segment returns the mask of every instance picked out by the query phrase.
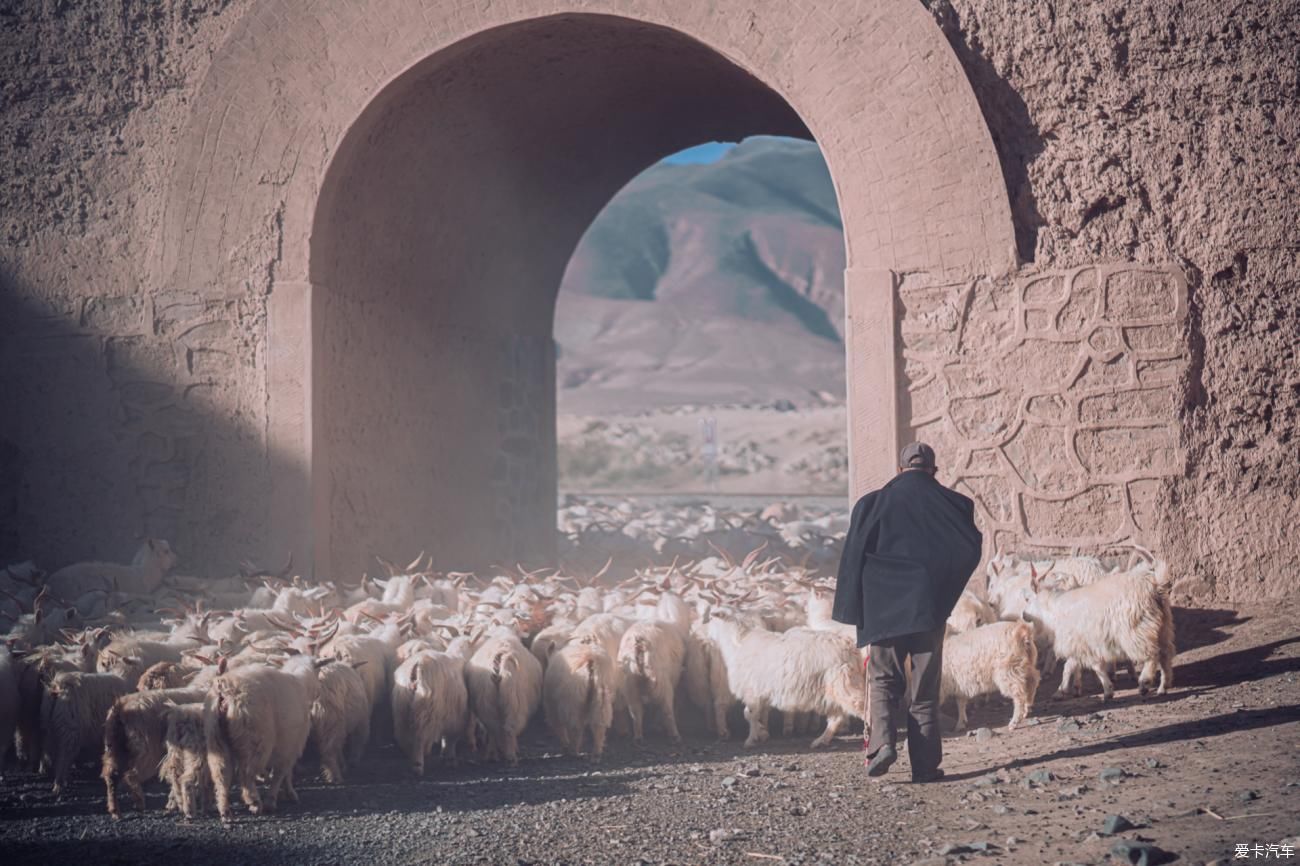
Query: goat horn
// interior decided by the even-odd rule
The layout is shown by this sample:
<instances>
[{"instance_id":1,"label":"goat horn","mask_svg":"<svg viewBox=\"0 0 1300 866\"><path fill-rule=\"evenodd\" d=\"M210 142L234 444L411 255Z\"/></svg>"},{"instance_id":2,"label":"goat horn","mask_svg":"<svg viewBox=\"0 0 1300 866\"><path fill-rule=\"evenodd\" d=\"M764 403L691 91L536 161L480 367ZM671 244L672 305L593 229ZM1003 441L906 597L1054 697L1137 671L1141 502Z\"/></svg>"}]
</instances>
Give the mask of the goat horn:
<instances>
[{"instance_id":1,"label":"goat horn","mask_svg":"<svg viewBox=\"0 0 1300 866\"><path fill-rule=\"evenodd\" d=\"M728 552L719 547L710 539L706 539L706 543L715 551L720 554L730 569L735 569L737 564Z\"/></svg>"},{"instance_id":2,"label":"goat horn","mask_svg":"<svg viewBox=\"0 0 1300 866\"><path fill-rule=\"evenodd\" d=\"M276 614L270 613L266 615L266 620L281 630L292 633L298 631L295 627L279 618Z\"/></svg>"},{"instance_id":3,"label":"goat horn","mask_svg":"<svg viewBox=\"0 0 1300 866\"><path fill-rule=\"evenodd\" d=\"M768 541L764 540L758 547L748 553L742 562L741 569L747 571L756 559L759 553L768 546Z\"/></svg>"}]
</instances>

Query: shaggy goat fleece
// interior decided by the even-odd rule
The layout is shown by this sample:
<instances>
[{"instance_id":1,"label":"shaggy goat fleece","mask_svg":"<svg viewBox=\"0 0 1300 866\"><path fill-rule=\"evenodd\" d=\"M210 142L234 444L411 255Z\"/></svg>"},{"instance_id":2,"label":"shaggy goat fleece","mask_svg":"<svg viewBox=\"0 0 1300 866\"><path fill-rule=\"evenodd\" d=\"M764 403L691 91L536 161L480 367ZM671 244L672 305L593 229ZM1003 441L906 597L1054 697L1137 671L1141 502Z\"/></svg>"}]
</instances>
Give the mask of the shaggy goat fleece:
<instances>
[{"instance_id":1,"label":"shaggy goat fleece","mask_svg":"<svg viewBox=\"0 0 1300 866\"><path fill-rule=\"evenodd\" d=\"M591 737L591 758L598 759L602 756L608 730L613 722L614 700L618 685L618 678L614 662L600 644L569 644L551 655L544 676L543 700L544 714L548 726L569 754L576 755L581 752L587 732Z\"/></svg>"},{"instance_id":2,"label":"shaggy goat fleece","mask_svg":"<svg viewBox=\"0 0 1300 866\"><path fill-rule=\"evenodd\" d=\"M323 780L331 784L343 783L344 778L344 765L358 762L370 738L371 708L363 679L358 672L345 662L333 661L318 669L319 694L310 708L311 735L319 755Z\"/></svg>"},{"instance_id":3,"label":"shaggy goat fleece","mask_svg":"<svg viewBox=\"0 0 1300 866\"><path fill-rule=\"evenodd\" d=\"M618 664L622 673L621 692L631 718L634 742L642 743L644 734L644 718L647 705L657 707L661 714L666 732L672 742L680 742L681 738L676 723L674 700L676 688L681 678L685 659L685 633L676 623L639 621L633 623L622 636L618 652Z\"/></svg>"},{"instance_id":4,"label":"shaggy goat fleece","mask_svg":"<svg viewBox=\"0 0 1300 866\"><path fill-rule=\"evenodd\" d=\"M1055 654L1066 661L1060 691L1065 692L1073 682L1077 690L1082 667L1091 669L1101 682L1105 701L1114 695L1109 672L1114 663L1127 662L1143 666L1139 678L1139 690L1144 695L1154 683L1157 670L1161 676L1157 694L1165 694L1172 683L1172 671L1175 648L1174 624L1168 594L1168 566L1161 562L1154 568L1145 566L1105 576L1089 585L1066 591L1045 587L1036 579L1035 586L1023 591L1026 618L1041 626L1051 639Z\"/></svg>"},{"instance_id":5,"label":"shaggy goat fleece","mask_svg":"<svg viewBox=\"0 0 1300 866\"><path fill-rule=\"evenodd\" d=\"M179 808L186 818L193 818L205 811L213 795L213 787L208 760L205 727L205 707L200 704L166 705L165 756L159 769L159 776L170 785L168 810Z\"/></svg>"},{"instance_id":6,"label":"shaggy goat fleece","mask_svg":"<svg viewBox=\"0 0 1300 866\"><path fill-rule=\"evenodd\" d=\"M1014 709L1007 729L1013 729L1028 715L1039 681L1034 630L1030 624L1023 622L997 622L950 635L944 640L940 700L955 699L958 713L958 731L966 727L966 708L969 700L981 695L997 692L1013 701Z\"/></svg>"},{"instance_id":7,"label":"shaggy goat fleece","mask_svg":"<svg viewBox=\"0 0 1300 866\"><path fill-rule=\"evenodd\" d=\"M850 716L861 718L865 713L866 695L861 656L853 642L833 632L798 627L779 634L749 627L735 621L730 611L716 610L710 620L709 631L725 659L730 689L744 705L750 731L745 745L752 746L768 738L765 721L768 709L775 708L787 713L810 712L828 717L826 730L812 744L813 749L824 746L835 736Z\"/></svg>"},{"instance_id":8,"label":"shaggy goat fleece","mask_svg":"<svg viewBox=\"0 0 1300 866\"><path fill-rule=\"evenodd\" d=\"M98 754L103 746L105 718L116 700L130 691L127 682L117 675L77 672L57 673L47 686L42 700L40 717L41 741L52 772L54 794L60 795L65 785L72 763L80 757L90 758Z\"/></svg>"},{"instance_id":9,"label":"shaggy goat fleece","mask_svg":"<svg viewBox=\"0 0 1300 866\"><path fill-rule=\"evenodd\" d=\"M726 716L731 706L736 700L729 687L725 661L716 643L709 635L705 623L695 623L687 640L683 676L687 698L703 713L707 728L721 739L727 739L730 735Z\"/></svg>"},{"instance_id":10,"label":"shaggy goat fleece","mask_svg":"<svg viewBox=\"0 0 1300 866\"><path fill-rule=\"evenodd\" d=\"M272 772L265 811L274 810L282 786L296 803L298 798L292 782L293 768L303 753L310 730L310 708L318 689L313 659L304 658L301 664L281 670L263 665L249 665L222 674L213 681L205 705L205 731L210 771L215 785L219 813L224 820L230 816L229 790L232 782L238 782L243 800L253 814L262 814L264 808L257 786L257 777Z\"/></svg>"},{"instance_id":11,"label":"shaggy goat fleece","mask_svg":"<svg viewBox=\"0 0 1300 866\"><path fill-rule=\"evenodd\" d=\"M206 690L197 688L178 688L132 693L117 699L108 712L104 724L102 770L101 774L106 786L107 810L115 818L120 817L117 793L118 783L125 784L141 812L146 808L142 783L155 777L164 755L168 705L177 704L201 704L206 697Z\"/></svg>"},{"instance_id":12,"label":"shaggy goat fleece","mask_svg":"<svg viewBox=\"0 0 1300 866\"><path fill-rule=\"evenodd\" d=\"M518 763L518 737L540 705L542 689L542 666L513 633L496 632L480 646L470 659L466 668L466 679L472 712L487 732L485 755L488 759L499 757L513 765Z\"/></svg>"},{"instance_id":13,"label":"shaggy goat fleece","mask_svg":"<svg viewBox=\"0 0 1300 866\"><path fill-rule=\"evenodd\" d=\"M466 732L469 722L469 696L465 678L467 640L454 643L447 651L428 651L414 655L401 664L394 673L391 695L394 734L397 744L410 763L416 775L423 775L425 760L435 744L442 744L447 759L454 760L457 743Z\"/></svg>"}]
</instances>

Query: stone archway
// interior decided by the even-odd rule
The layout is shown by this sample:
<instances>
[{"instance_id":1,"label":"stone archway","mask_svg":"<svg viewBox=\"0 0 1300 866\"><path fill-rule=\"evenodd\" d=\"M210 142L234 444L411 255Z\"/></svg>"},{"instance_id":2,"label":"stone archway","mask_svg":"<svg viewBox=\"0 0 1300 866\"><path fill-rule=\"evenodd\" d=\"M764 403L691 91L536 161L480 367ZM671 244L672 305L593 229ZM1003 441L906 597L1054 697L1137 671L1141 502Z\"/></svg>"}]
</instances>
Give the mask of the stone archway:
<instances>
[{"instance_id":1,"label":"stone archway","mask_svg":"<svg viewBox=\"0 0 1300 866\"><path fill-rule=\"evenodd\" d=\"M564 263L591 217L622 183L659 157L694 141L764 132L817 137L834 178L845 229L852 484L856 492L890 472L901 428L895 298L900 273L924 272L956 279L1004 275L1014 266L1014 241L1006 193L988 129L947 41L920 4L891 0L869 9L799 10L781 2L729 3L711 11L682 0L592 3L568 13L534 0L457 9L380 2L344 13L295 0L265 1L241 20L206 78L176 162L158 278L215 296L238 296L264 285L267 297L267 447L281 455L279 477L270 479L272 534L299 549L315 549L317 567L353 569L373 550L437 546L453 566L545 554L551 534L554 474L551 312Z\"/></svg>"}]
</instances>

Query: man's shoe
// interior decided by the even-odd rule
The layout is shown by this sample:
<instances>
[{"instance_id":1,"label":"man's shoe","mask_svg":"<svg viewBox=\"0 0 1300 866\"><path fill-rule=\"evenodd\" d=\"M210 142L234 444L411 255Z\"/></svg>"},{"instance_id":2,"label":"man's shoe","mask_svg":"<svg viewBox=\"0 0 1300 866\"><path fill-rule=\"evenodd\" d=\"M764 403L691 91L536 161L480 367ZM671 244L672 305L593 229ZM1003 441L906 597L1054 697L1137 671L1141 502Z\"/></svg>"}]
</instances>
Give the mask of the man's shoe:
<instances>
[{"instance_id":1,"label":"man's shoe","mask_svg":"<svg viewBox=\"0 0 1300 866\"><path fill-rule=\"evenodd\" d=\"M912 783L926 783L938 781L943 779L946 773L941 769L936 769L926 772L913 774L912 779Z\"/></svg>"},{"instance_id":2,"label":"man's shoe","mask_svg":"<svg viewBox=\"0 0 1300 866\"><path fill-rule=\"evenodd\" d=\"M870 760L867 766L867 774L872 777L884 775L897 759L897 753L895 747L890 745L883 745Z\"/></svg>"}]
</instances>

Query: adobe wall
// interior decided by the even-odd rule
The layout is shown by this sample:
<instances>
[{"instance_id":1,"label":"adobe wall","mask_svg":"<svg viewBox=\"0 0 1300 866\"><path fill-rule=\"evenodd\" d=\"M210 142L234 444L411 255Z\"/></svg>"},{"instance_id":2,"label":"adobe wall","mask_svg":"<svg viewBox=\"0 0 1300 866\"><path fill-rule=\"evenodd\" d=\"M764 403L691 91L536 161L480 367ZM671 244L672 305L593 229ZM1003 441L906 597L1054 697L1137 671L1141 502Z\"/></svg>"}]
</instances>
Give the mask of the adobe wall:
<instances>
[{"instance_id":1,"label":"adobe wall","mask_svg":"<svg viewBox=\"0 0 1300 866\"><path fill-rule=\"evenodd\" d=\"M968 74L998 147L1013 207L1020 257L1039 273L1122 262L1179 269L1187 283L1187 318L1181 334L1185 361L1170 402L1179 448L1178 473L1146 487L1155 521L1142 537L1155 539L1183 576L1185 594L1226 601L1294 593L1300 571L1300 542L1292 528L1299 485L1300 374L1296 365L1300 334L1300 237L1296 230L1300 166L1300 73L1292 51L1300 38L1300 11L1294 3L1128 2L1052 3L1028 9L976 0L928 3Z\"/></svg>"},{"instance_id":2,"label":"adobe wall","mask_svg":"<svg viewBox=\"0 0 1300 866\"><path fill-rule=\"evenodd\" d=\"M989 556L996 550L1034 550L1044 557L1076 551L1107 553L1126 558L1133 544L1164 550L1159 502L1162 493L1182 476L1185 464L1176 410L1186 364L1182 336L1186 318L1187 285L1179 269L1125 264L1035 272L1027 268L1013 279L948 282L927 274L907 274L898 287L903 368L907 384L904 408L917 438L932 444L942 459L942 480L975 499Z\"/></svg>"},{"instance_id":3,"label":"adobe wall","mask_svg":"<svg viewBox=\"0 0 1300 866\"><path fill-rule=\"evenodd\" d=\"M1133 536L1174 559L1184 594L1210 603L1294 591L1300 546L1290 528L1296 497L1300 268L1297 264L1297 18L1286 3L1092 3L1020 7L980 0L843 4L809 13L785 3L625 2L575 6L682 27L779 90L817 136L837 181L855 286L892 286L901 324L891 336L908 419L966 458L960 482L979 497L990 528L1048 548ZM0 185L5 201L0 261L0 563L33 556L48 567L87 556L127 559L141 530L172 538L194 572L220 572L244 557L276 558L286 520L315 508L308 488L280 482L311 474L313 456L297 447L311 432L298 375L310 358L310 303L295 307L293 286L308 286L310 211L346 126L406 61L484 27L530 14L526 0L403 19L408 3L332 4L316 18L292 2L20 3L0 34L4 105L0 123ZM1003 197L1000 205L968 176L980 171L981 146L950 146L969 125L968 106L933 95L961 89L922 23L944 36L986 125ZM1144 298L1174 299L1168 324L1145 325ZM1179 338L1135 345L1134 328L1174 328ZM953 327L972 338L938 360L928 349L954 337ZM267 335L279 322L305 335L295 347ZM887 427L889 415L861 406L860 421ZM498 405L502 440L520 415ZM1092 381L1094 366L1124 371L1121 379ZM1007 251L1008 268L968 244ZM1110 286L1132 301L1112 316Z\"/></svg>"}]
</instances>

